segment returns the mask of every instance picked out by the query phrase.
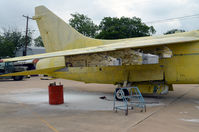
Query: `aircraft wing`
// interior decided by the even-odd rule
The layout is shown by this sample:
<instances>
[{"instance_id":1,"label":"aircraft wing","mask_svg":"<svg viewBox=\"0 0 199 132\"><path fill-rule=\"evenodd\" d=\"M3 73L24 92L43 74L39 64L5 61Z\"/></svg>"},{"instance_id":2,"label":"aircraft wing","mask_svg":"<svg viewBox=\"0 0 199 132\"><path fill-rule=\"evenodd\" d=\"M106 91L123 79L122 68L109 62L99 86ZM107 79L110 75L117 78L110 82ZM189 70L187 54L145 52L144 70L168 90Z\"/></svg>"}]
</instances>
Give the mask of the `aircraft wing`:
<instances>
[{"instance_id":1,"label":"aircraft wing","mask_svg":"<svg viewBox=\"0 0 199 132\"><path fill-rule=\"evenodd\" d=\"M35 70L25 71L12 73L4 74L0 75L0 77L3 76L18 76L21 75L19 76L25 75L23 76L27 75L31 75L44 74L49 74L59 69L64 68L62 67L52 67L54 68L50 68Z\"/></svg>"},{"instance_id":2,"label":"aircraft wing","mask_svg":"<svg viewBox=\"0 0 199 132\"><path fill-rule=\"evenodd\" d=\"M0 62L6 62L15 61L28 60L37 58L38 59L43 58L47 58L61 56L71 56L87 54L104 52L120 50L125 49L134 48L138 48L154 46L164 45L180 43L191 42L195 41L199 41L199 31L194 31L190 32L180 33L169 35L158 36L150 37L144 37L129 39L125 39L121 41L99 46L84 48L83 48L68 50L59 51L47 53L34 55L19 57L4 59L0 60Z\"/></svg>"}]
</instances>

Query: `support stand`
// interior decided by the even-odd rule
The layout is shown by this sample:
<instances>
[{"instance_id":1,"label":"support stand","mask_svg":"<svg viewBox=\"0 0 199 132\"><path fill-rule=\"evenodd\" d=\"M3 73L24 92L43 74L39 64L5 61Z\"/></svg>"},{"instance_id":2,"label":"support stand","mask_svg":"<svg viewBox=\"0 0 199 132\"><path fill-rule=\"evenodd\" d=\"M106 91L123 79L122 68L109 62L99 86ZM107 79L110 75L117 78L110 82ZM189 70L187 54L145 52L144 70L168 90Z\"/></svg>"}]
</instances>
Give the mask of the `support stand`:
<instances>
[{"instance_id":1,"label":"support stand","mask_svg":"<svg viewBox=\"0 0 199 132\"><path fill-rule=\"evenodd\" d=\"M146 113L146 105L143 97L139 89L137 88L139 87L124 87L119 89L121 90L122 102L117 101L116 100L116 90L114 93L114 100L113 109L116 113L118 109L119 110L123 110L125 111L125 115L128 115L128 112L129 108L132 109L135 107L141 108L141 112L145 111ZM129 94L125 96L124 91L127 90L128 90ZM122 103L122 106L121 104Z\"/></svg>"}]
</instances>

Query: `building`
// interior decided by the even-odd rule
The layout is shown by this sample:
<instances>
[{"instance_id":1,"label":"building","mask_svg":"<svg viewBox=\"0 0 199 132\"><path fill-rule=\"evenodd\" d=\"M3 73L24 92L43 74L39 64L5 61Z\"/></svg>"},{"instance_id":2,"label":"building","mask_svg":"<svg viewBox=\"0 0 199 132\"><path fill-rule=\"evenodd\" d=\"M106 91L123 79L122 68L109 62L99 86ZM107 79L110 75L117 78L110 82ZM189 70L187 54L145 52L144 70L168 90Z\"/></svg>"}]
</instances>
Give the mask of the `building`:
<instances>
[{"instance_id":1,"label":"building","mask_svg":"<svg viewBox=\"0 0 199 132\"><path fill-rule=\"evenodd\" d=\"M37 54L46 53L45 50L45 48L43 47L27 47L27 55L32 55ZM23 48L20 48L16 53L16 57L23 56Z\"/></svg>"}]
</instances>

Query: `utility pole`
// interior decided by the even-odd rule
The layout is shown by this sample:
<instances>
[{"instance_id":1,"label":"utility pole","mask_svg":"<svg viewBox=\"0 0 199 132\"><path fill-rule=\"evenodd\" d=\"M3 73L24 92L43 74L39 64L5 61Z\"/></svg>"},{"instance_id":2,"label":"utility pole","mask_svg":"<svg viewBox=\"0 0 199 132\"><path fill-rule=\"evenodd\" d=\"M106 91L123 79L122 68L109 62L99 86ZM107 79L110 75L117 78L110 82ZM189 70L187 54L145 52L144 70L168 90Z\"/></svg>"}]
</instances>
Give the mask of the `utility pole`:
<instances>
[{"instance_id":1,"label":"utility pole","mask_svg":"<svg viewBox=\"0 0 199 132\"><path fill-rule=\"evenodd\" d=\"M26 28L25 41L25 46L23 50L23 56L26 56L27 52L28 38L28 23L29 19L33 19L31 17L23 15L24 18L25 16L26 20Z\"/></svg>"}]
</instances>

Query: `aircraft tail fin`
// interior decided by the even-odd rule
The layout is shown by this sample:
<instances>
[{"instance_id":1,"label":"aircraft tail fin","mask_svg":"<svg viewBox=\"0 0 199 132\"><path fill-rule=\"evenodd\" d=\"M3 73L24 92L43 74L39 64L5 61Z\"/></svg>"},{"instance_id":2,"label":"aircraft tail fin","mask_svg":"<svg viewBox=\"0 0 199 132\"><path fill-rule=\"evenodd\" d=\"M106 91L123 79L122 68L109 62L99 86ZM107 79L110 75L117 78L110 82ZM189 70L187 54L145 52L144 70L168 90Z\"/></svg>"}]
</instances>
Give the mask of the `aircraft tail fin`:
<instances>
[{"instance_id":1,"label":"aircraft tail fin","mask_svg":"<svg viewBox=\"0 0 199 132\"><path fill-rule=\"evenodd\" d=\"M94 46L102 45L106 43L106 44L111 42L112 41L108 42L104 40L93 39L85 36L81 34L74 29L69 25L62 20L62 19L57 16L52 12L50 10L43 6L39 6L35 8L35 16L33 17L37 22L44 45L46 49L46 52L51 52L65 50L72 49L89 47Z\"/></svg>"}]
</instances>

